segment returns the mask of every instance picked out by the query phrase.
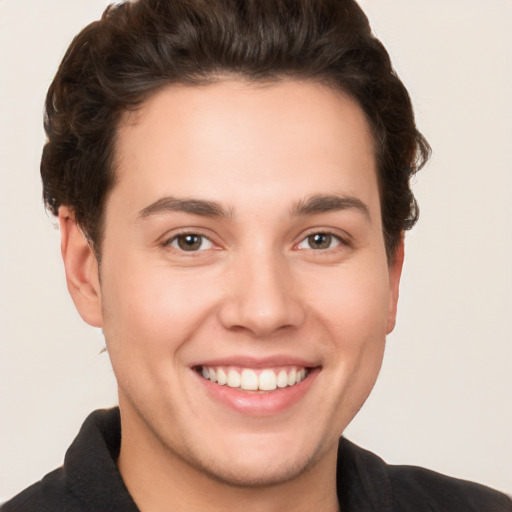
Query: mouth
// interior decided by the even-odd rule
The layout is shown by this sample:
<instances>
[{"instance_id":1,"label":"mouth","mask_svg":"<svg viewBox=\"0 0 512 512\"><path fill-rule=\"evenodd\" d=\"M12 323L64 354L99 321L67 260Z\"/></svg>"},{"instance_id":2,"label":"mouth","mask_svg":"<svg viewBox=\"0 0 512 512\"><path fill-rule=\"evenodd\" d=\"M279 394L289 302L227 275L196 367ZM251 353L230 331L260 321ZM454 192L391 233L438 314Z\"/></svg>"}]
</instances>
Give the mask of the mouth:
<instances>
[{"instance_id":1,"label":"mouth","mask_svg":"<svg viewBox=\"0 0 512 512\"><path fill-rule=\"evenodd\" d=\"M293 387L305 380L311 372L312 368L292 366L284 367L262 368L257 369L229 366L212 366L200 365L195 367L196 372L204 379L218 385L249 392L263 393Z\"/></svg>"},{"instance_id":2,"label":"mouth","mask_svg":"<svg viewBox=\"0 0 512 512\"><path fill-rule=\"evenodd\" d=\"M278 356L263 358L253 358L245 356L241 356L215 361L199 361L190 367L200 383L208 398L207 403L219 405L246 417L269 417L289 411L294 407L304 403L311 408L311 399L304 401L307 396L313 396L310 392L318 376L322 371L322 365L288 356Z\"/></svg>"}]
</instances>

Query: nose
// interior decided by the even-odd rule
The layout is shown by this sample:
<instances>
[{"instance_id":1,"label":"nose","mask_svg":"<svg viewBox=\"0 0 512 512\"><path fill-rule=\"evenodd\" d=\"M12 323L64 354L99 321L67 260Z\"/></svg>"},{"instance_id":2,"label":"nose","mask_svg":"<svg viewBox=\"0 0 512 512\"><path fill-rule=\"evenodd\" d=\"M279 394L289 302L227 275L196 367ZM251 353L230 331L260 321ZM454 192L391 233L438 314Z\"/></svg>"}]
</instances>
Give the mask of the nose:
<instances>
[{"instance_id":1,"label":"nose","mask_svg":"<svg viewBox=\"0 0 512 512\"><path fill-rule=\"evenodd\" d=\"M226 329L246 331L254 337L262 338L287 328L297 328L304 322L305 314L304 305L300 298L298 283L294 279L289 265L284 257L270 254L264 256L260 253L241 257L239 262L232 268L224 283L225 289L224 299L219 309L219 315L220 321Z\"/></svg>"}]
</instances>

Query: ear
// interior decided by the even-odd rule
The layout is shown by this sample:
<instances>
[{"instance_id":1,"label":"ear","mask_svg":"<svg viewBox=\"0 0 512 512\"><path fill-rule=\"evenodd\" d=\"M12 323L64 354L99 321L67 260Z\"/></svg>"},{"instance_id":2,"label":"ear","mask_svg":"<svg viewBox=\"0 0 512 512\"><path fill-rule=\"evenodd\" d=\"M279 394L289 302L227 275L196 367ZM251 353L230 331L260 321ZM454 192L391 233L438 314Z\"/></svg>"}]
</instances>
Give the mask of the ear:
<instances>
[{"instance_id":1,"label":"ear","mask_svg":"<svg viewBox=\"0 0 512 512\"><path fill-rule=\"evenodd\" d=\"M79 313L85 322L95 327L102 327L101 291L100 287L98 263L91 247L77 223L73 212L70 208L62 206L59 210L59 223L61 235L61 252L64 263L68 290Z\"/></svg>"},{"instance_id":2,"label":"ear","mask_svg":"<svg viewBox=\"0 0 512 512\"><path fill-rule=\"evenodd\" d=\"M395 252L394 258L389 267L389 310L388 317L387 334L391 333L395 327L397 311L397 306L399 294L399 287L403 264L404 258L404 238L402 234L398 247Z\"/></svg>"}]
</instances>

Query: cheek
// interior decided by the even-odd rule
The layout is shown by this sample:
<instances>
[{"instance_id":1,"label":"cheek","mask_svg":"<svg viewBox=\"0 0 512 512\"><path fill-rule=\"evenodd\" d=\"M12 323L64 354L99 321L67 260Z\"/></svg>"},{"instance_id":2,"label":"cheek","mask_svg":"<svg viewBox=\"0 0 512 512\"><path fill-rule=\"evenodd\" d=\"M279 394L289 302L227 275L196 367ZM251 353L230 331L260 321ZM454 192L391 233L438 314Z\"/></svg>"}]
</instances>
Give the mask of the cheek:
<instances>
[{"instance_id":1,"label":"cheek","mask_svg":"<svg viewBox=\"0 0 512 512\"><path fill-rule=\"evenodd\" d=\"M327 278L318 277L309 287L311 291L308 301L316 316L321 319L321 323L334 333L344 344L355 345L362 345L375 339L385 338L386 333L389 304L389 284L387 271L384 267L382 272L371 271L376 266L366 266L362 268L351 267L347 266L332 274Z\"/></svg>"},{"instance_id":2,"label":"cheek","mask_svg":"<svg viewBox=\"0 0 512 512\"><path fill-rule=\"evenodd\" d=\"M192 272L186 272L178 276L165 268L132 265L129 271L121 273L119 269L109 272L105 271L106 278L103 283L102 288L104 331L108 342L126 347L130 344L130 350L136 350L148 357L152 355L158 358L163 354L176 351L194 332L201 324L211 308L214 300L211 283L207 283Z\"/></svg>"},{"instance_id":3,"label":"cheek","mask_svg":"<svg viewBox=\"0 0 512 512\"><path fill-rule=\"evenodd\" d=\"M322 333L321 341L329 355L325 363L325 388L332 392L324 398L330 401L333 414L330 420L333 425L339 425L342 431L350 422L365 402L375 383L382 363L386 337L387 313L389 289L387 271L381 272L372 271L372 266L359 267L347 265L331 275L331 279L316 279L310 288L311 292L309 300L311 318L315 319L312 327L314 331Z\"/></svg>"},{"instance_id":4,"label":"cheek","mask_svg":"<svg viewBox=\"0 0 512 512\"><path fill-rule=\"evenodd\" d=\"M110 272L102 285L103 311L103 328L110 359L120 390L135 403L151 402L167 390L173 388L184 372L183 360L188 343L204 325L212 304L212 298L197 290L197 279L192 278L192 273L185 279L178 279L165 269L151 269L146 265L140 273L132 269L131 273L122 274L117 270Z\"/></svg>"}]
</instances>

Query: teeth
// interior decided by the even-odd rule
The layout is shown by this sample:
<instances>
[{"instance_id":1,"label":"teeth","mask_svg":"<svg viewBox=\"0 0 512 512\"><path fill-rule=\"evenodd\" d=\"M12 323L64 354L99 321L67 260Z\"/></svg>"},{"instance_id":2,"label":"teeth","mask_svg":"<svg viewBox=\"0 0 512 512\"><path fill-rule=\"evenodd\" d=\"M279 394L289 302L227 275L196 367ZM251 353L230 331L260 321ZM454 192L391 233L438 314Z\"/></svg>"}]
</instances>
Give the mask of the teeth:
<instances>
[{"instance_id":1,"label":"teeth","mask_svg":"<svg viewBox=\"0 0 512 512\"><path fill-rule=\"evenodd\" d=\"M241 374L241 383L240 387L245 390L258 390L258 377L256 373L252 370L248 369L244 369Z\"/></svg>"},{"instance_id":2,"label":"teeth","mask_svg":"<svg viewBox=\"0 0 512 512\"><path fill-rule=\"evenodd\" d=\"M277 386L275 373L271 370L263 370L259 377L259 389L267 391L275 390Z\"/></svg>"},{"instance_id":3,"label":"teeth","mask_svg":"<svg viewBox=\"0 0 512 512\"><path fill-rule=\"evenodd\" d=\"M227 382L227 376L223 369L221 368L220 367L217 371L217 374L218 384L223 385L225 385Z\"/></svg>"},{"instance_id":4,"label":"teeth","mask_svg":"<svg viewBox=\"0 0 512 512\"><path fill-rule=\"evenodd\" d=\"M281 388L289 386L288 385L288 376L285 370L281 370L277 376L277 382L276 380L277 387Z\"/></svg>"},{"instance_id":5,"label":"teeth","mask_svg":"<svg viewBox=\"0 0 512 512\"><path fill-rule=\"evenodd\" d=\"M246 368L239 371L233 368L209 367L203 366L200 370L204 378L220 385L226 385L233 388L239 388L249 391L272 391L278 388L285 388L299 383L307 377L307 370L304 368L294 368L277 370L269 369L264 369L258 372L252 369Z\"/></svg>"},{"instance_id":6,"label":"teeth","mask_svg":"<svg viewBox=\"0 0 512 512\"><path fill-rule=\"evenodd\" d=\"M241 381L241 375L236 371L232 369L231 368L228 372L227 377L227 386L235 388L240 387Z\"/></svg>"}]
</instances>

